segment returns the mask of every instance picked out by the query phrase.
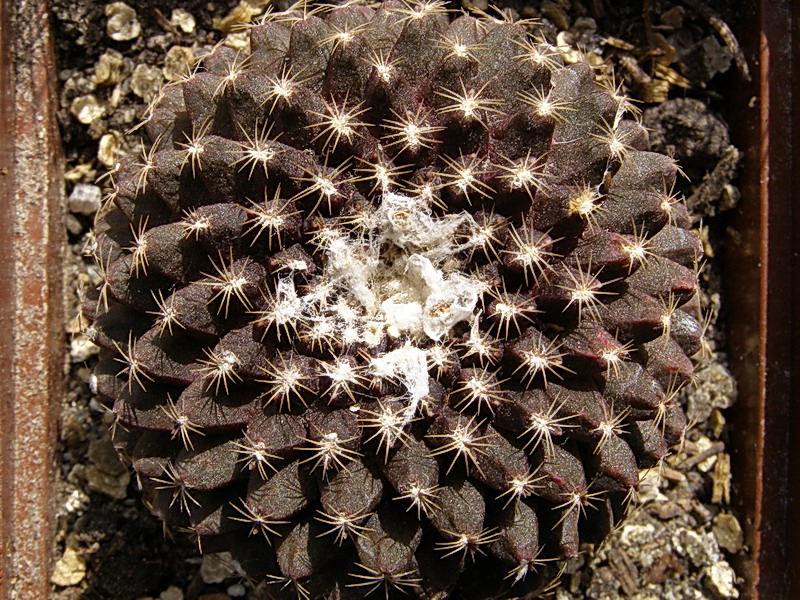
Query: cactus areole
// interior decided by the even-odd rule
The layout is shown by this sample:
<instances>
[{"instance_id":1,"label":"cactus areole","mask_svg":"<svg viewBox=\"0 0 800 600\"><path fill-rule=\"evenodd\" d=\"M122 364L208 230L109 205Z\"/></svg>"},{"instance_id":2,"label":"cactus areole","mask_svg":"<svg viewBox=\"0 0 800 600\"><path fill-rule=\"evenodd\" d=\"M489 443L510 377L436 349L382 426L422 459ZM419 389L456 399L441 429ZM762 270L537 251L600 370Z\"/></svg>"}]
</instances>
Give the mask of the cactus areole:
<instances>
[{"instance_id":1,"label":"cactus areole","mask_svg":"<svg viewBox=\"0 0 800 600\"><path fill-rule=\"evenodd\" d=\"M94 251L105 281L85 303L91 339L103 349L94 377L99 399L114 408L114 443L132 462L149 508L171 529L189 532L204 552L231 551L249 578L272 598L402 597L470 599L536 597L584 543L599 543L619 524L637 491L641 470L658 464L685 433L686 419L675 395L693 376L692 356L702 347L696 267L702 250L683 203L671 192L678 168L670 157L650 152L636 109L609 77L582 61L571 62L539 34L535 23L513 20L500 12L470 16L447 12L442 2L389 1L379 5L295 6L251 26L249 52L218 46L189 76L164 88L147 116L141 153L125 157L111 175L108 201L98 215Z\"/></svg>"}]
</instances>

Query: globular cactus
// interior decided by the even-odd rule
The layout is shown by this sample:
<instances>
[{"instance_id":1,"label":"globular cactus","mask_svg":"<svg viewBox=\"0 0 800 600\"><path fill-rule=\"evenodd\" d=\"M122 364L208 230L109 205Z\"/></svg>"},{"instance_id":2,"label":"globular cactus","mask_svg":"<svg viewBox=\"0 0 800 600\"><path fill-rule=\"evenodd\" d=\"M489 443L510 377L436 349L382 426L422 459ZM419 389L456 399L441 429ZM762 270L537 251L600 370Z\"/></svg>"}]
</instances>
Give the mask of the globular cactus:
<instances>
[{"instance_id":1,"label":"globular cactus","mask_svg":"<svg viewBox=\"0 0 800 600\"><path fill-rule=\"evenodd\" d=\"M691 358L701 347L696 268L702 249L683 203L671 192L678 168L671 158L647 151L647 136L629 99L585 62L566 64L561 52L536 34L536 25L499 16L451 14L440 1L388 1L380 5L295 6L251 26L249 54L218 46L186 79L164 88L144 123L149 143L114 169L108 203L97 219L95 253L106 280L87 302L90 337L103 348L95 376L97 394L116 412L115 443L130 458L151 509L171 528L191 531L204 551L231 550L248 575L277 597L360 598L368 595L466 599L535 596L583 542L600 542L618 524L637 488L640 469L656 465L683 436L687 422L675 396L694 374Z\"/></svg>"}]
</instances>

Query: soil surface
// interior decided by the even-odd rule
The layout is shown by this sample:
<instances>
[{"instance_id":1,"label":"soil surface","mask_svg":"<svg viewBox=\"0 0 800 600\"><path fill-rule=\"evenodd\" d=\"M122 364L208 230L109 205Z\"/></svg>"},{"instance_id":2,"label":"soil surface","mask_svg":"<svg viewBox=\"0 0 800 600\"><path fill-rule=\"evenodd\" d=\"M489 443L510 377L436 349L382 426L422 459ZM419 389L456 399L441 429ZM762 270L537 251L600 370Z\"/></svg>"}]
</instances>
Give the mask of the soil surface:
<instances>
[{"instance_id":1,"label":"soil surface","mask_svg":"<svg viewBox=\"0 0 800 600\"><path fill-rule=\"evenodd\" d=\"M677 184L701 228L708 261L702 277L704 303L709 313L709 345L698 367L695 385L681 399L693 426L683 447L675 450L661 470L647 473L639 508L601 548L589 548L569 564L552 596L557 599L727 599L739 597L737 576L730 564L744 549L739 518L730 509L730 463L725 412L736 399L736 386L727 368L719 270L712 259L718 247L719 216L737 203L736 173L741 153L730 144L727 124L720 116L726 87L748 74L728 25L735 25L735 1L663 0L514 0L500 3L524 17L541 17L551 42L581 48L594 64L609 63L634 98L642 100L643 122L651 131L652 149L675 156L688 177ZM85 253L91 223L103 193L97 178L114 165L119 155L137 150L138 137L124 133L140 121L150 100L165 82L179 77L219 40L239 48L247 41L233 26L261 15L270 1L130 0L128 5L97 0L53 0L51 5L56 44L61 103L59 117L67 161L66 175L68 248L65 273L71 371L63 403L61 435L61 474L56 557L52 597L57 600L98 599L220 600L255 597L228 556L201 555L188 539L165 531L144 506L130 469L119 461L106 432L112 416L94 399L89 382L97 348L80 333L76 291L99 282L99 273ZM486 9L486 0L463 0L463 7Z\"/></svg>"}]
</instances>

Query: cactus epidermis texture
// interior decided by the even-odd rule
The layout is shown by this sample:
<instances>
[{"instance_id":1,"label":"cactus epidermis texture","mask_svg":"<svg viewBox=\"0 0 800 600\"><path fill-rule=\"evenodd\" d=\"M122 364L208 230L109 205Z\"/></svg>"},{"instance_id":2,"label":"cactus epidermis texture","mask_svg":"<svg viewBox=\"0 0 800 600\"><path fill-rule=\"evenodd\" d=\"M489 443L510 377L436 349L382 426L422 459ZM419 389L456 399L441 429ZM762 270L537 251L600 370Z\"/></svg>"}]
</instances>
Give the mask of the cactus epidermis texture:
<instances>
[{"instance_id":1,"label":"cactus epidermis texture","mask_svg":"<svg viewBox=\"0 0 800 600\"><path fill-rule=\"evenodd\" d=\"M149 141L114 169L108 201L97 219L94 251L106 280L85 303L91 338L104 349L94 376L98 395L116 411L115 444L131 459L151 509L171 528L191 531L204 551L231 550L249 577L276 596L359 598L370 594L427 598L495 598L537 594L582 542L599 542L618 524L637 488L640 470L658 464L684 433L686 421L675 394L693 377L692 357L701 347L696 266L702 252L683 203L671 192L678 169L671 158L650 152L634 106L605 75L580 61L567 64L561 52L538 35L536 24L498 16L450 14L440 2L389 2L377 5L295 6L251 26L249 53L218 46L187 78L165 87L143 123Z\"/></svg>"}]
</instances>

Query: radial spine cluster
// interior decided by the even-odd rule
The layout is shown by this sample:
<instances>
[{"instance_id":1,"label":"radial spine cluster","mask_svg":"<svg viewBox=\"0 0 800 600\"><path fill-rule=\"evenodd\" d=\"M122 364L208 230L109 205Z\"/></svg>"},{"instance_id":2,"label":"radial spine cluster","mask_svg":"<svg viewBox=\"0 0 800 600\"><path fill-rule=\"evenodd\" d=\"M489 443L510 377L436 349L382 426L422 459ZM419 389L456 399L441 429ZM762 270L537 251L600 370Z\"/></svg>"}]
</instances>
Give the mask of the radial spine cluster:
<instances>
[{"instance_id":1,"label":"radial spine cluster","mask_svg":"<svg viewBox=\"0 0 800 600\"><path fill-rule=\"evenodd\" d=\"M671 158L647 151L647 135L630 100L605 76L584 62L567 63L559 49L546 42L533 22L515 20L500 11L467 15L448 12L441 1L390 0L381 4L296 5L251 25L249 53L219 45L189 76L164 88L142 124L148 140L110 173L107 201L97 218L93 251L105 281L84 300L90 338L103 349L94 377L98 396L115 411L114 443L131 460L149 507L172 529L189 532L204 552L231 551L249 578L275 598L415 597L432 600L536 597L584 543L599 543L619 524L638 489L640 470L658 465L685 433L686 420L676 396L693 377L693 362L704 341L696 279L702 248L683 203L672 191L678 169Z\"/></svg>"}]
</instances>

